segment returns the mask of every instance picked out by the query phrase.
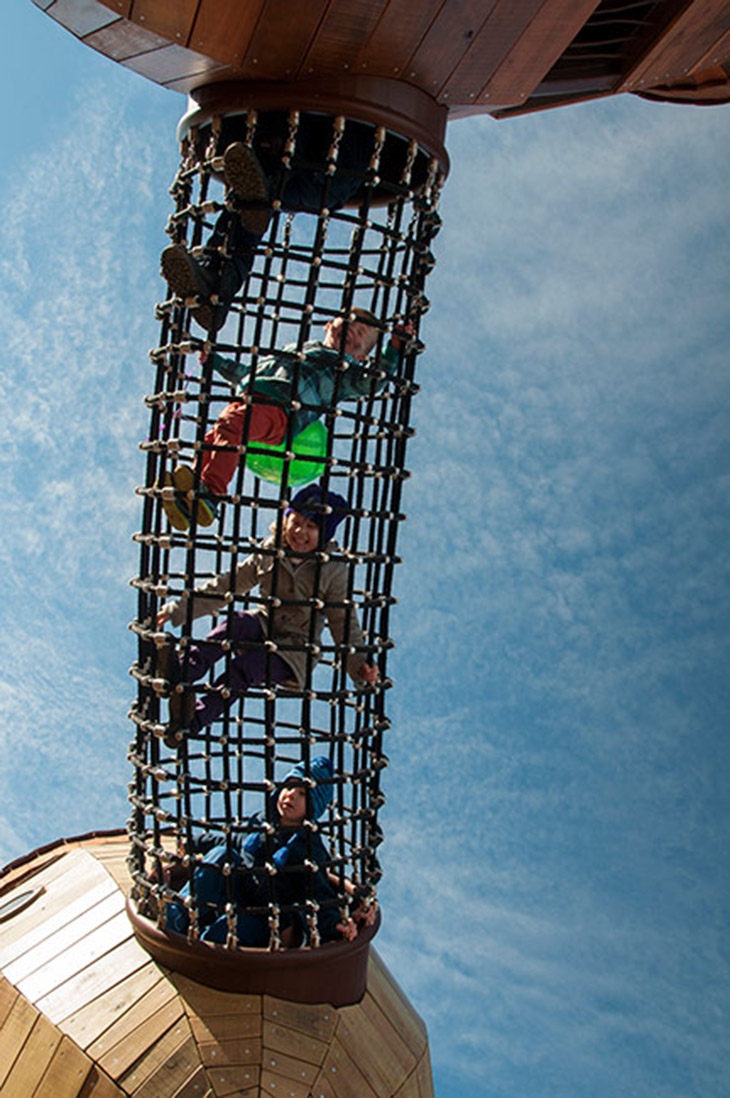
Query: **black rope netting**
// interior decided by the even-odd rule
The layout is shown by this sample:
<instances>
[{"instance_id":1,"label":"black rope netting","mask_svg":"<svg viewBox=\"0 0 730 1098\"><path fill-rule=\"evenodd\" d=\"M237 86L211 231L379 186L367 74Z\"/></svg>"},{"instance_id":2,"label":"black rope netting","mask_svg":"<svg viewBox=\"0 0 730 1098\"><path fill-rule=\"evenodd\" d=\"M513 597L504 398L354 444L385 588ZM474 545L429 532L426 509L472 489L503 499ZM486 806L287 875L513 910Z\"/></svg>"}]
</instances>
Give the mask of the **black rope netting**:
<instances>
[{"instance_id":1,"label":"black rope netting","mask_svg":"<svg viewBox=\"0 0 730 1098\"><path fill-rule=\"evenodd\" d=\"M132 709L131 864L138 909L166 929L231 945L313 945L348 934L368 913L379 877L381 774L388 761L384 751L392 589L408 439L420 318L428 307L423 284L433 261L429 243L438 230L439 167L415 143L367 123L297 112L250 113L211 120L185 136L182 163L171 190L175 203L162 265L172 290L160 308L161 338L151 357L156 372L146 455L138 589L136 699ZM282 782L306 797L303 822L282 829Z\"/></svg>"}]
</instances>

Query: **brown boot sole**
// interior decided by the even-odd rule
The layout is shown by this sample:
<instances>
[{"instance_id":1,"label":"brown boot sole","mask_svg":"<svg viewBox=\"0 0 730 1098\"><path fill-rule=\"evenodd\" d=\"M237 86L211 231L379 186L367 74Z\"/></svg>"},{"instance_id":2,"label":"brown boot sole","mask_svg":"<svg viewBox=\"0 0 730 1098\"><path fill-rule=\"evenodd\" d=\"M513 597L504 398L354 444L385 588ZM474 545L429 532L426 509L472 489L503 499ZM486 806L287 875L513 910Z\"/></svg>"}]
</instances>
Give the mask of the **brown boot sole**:
<instances>
[{"instance_id":1,"label":"brown boot sole","mask_svg":"<svg viewBox=\"0 0 730 1098\"><path fill-rule=\"evenodd\" d=\"M161 257L161 266L162 274L173 293L184 301L197 297L202 302L191 309L191 314L201 327L208 331L217 330L216 317L216 310L207 299L211 289L206 285L195 260L188 252L183 243L167 246Z\"/></svg>"},{"instance_id":2,"label":"brown boot sole","mask_svg":"<svg viewBox=\"0 0 730 1098\"><path fill-rule=\"evenodd\" d=\"M266 178L255 154L251 149L238 142L228 146L224 154L224 177L227 185L241 203L250 203L265 204L265 209L249 208L242 208L238 211L241 224L247 231L260 236L266 231L270 218L270 202Z\"/></svg>"}]
</instances>

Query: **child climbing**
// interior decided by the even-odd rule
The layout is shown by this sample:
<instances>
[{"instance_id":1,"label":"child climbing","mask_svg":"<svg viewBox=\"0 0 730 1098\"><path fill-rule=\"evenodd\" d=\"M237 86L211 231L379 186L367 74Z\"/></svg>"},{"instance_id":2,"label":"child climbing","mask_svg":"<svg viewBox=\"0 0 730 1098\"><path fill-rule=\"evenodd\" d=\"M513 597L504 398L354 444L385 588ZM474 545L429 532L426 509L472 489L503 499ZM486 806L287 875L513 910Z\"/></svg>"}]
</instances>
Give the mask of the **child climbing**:
<instances>
[{"instance_id":1,"label":"child climbing","mask_svg":"<svg viewBox=\"0 0 730 1098\"><path fill-rule=\"evenodd\" d=\"M240 460L243 441L279 446L285 439L292 419L291 435L292 439L339 402L379 392L396 370L402 342L413 337L411 324L396 329L374 367L365 364L378 339L378 319L366 309L354 308L349 318L336 317L325 325L324 339L305 343L300 353L294 344L247 366L216 354L201 353L201 363L207 363L236 387L236 399L227 406L205 437L199 465L199 490L195 493L196 470L183 464L164 476L164 485L175 489L174 493L163 495L163 506L172 526L182 531L190 525L193 507L199 526L211 525L217 514L217 497L225 495Z\"/></svg>"},{"instance_id":2,"label":"child climbing","mask_svg":"<svg viewBox=\"0 0 730 1098\"><path fill-rule=\"evenodd\" d=\"M374 686L379 680L379 669L363 657L365 642L355 613L348 605L348 565L342 560L316 560L313 554L320 547L332 551L335 530L348 513L347 500L332 491L324 495L319 485L309 485L297 493L283 515L279 538L275 526L257 550L239 565L232 580L229 570L213 578L192 594L190 609L186 596L166 603L157 614L157 626L161 631L167 622L177 627L186 620L189 608L193 619L216 612L229 602L231 592L241 596L258 586L262 598L257 610L232 612L206 636L205 641L188 646L182 667L172 638L168 635L158 648L158 676L168 683L170 719L164 738L169 747L178 747L186 729L195 733L215 720L239 694L254 685L293 682L299 689L306 683L310 659L314 664L325 620L338 648L347 646L346 669L355 682ZM227 672L216 681L214 689L197 697L182 684L198 682L224 653L224 644L232 650Z\"/></svg>"},{"instance_id":3,"label":"child climbing","mask_svg":"<svg viewBox=\"0 0 730 1098\"><path fill-rule=\"evenodd\" d=\"M268 917L272 904L280 909L278 932L281 946L315 945L306 912L308 900L313 902L318 939L323 943L341 938L352 941L357 935L359 925L372 925L375 919L375 905L360 906L355 899L352 911L344 917L337 889L341 884L340 877L326 870L332 858L314 825L332 801L333 769L327 756L313 758L308 768L303 762L293 767L278 788L275 805L269 820L260 812L248 819L245 832L226 842L221 834L204 833L195 845L196 854L203 856L194 872L193 890L198 912L198 931L202 940L223 944L227 943L230 926L225 910L228 903L236 905L235 932L240 947L265 947L270 944L271 930ZM166 927L178 933L186 933L191 920L186 902L192 891L188 884L180 891L180 899L166 904ZM350 881L344 881L345 894L354 898L355 890ZM275 866L274 874L266 871L267 864Z\"/></svg>"},{"instance_id":4,"label":"child climbing","mask_svg":"<svg viewBox=\"0 0 730 1098\"><path fill-rule=\"evenodd\" d=\"M199 260L194 258L183 243L171 244L161 255L162 274L175 294L186 300L198 298L190 313L206 331L213 332L223 327L233 299L252 268L257 247L268 226L274 200L286 211L303 211L318 214L324 205L332 213L346 204L360 188L374 150L374 127L350 121L338 137L339 146L335 171L328 171L328 156L337 130L328 116L302 115L299 121L293 157L285 164L281 157L288 125L287 115L275 111L258 126L256 149L233 138L246 132L245 118L226 118L219 143L223 148L223 175L227 189L226 206L217 219Z\"/></svg>"}]
</instances>

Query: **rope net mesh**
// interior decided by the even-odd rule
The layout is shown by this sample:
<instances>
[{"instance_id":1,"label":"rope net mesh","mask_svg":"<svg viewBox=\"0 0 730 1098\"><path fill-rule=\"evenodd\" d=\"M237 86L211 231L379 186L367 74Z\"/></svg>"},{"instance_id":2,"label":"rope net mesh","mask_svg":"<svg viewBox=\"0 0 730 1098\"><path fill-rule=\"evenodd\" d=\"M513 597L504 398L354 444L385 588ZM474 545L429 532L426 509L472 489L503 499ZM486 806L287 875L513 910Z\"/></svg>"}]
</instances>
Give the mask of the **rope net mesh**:
<instances>
[{"instance_id":1,"label":"rope net mesh","mask_svg":"<svg viewBox=\"0 0 730 1098\"><path fill-rule=\"evenodd\" d=\"M391 595L404 480L420 321L428 306L423 287L433 259L429 245L438 227L438 166L413 142L368 124L320 115L250 113L211 120L184 140L165 254L194 280L159 304L160 345L150 354L155 372L143 488L137 613L138 658L132 669L138 692L132 707L130 857L136 903L159 927L228 946L320 945L367 916L380 874L378 855L387 710ZM316 526L315 548L298 554L288 531L290 501L311 485L317 490L305 513ZM282 827L280 791L292 769L308 803L299 827ZM260 441L252 425L261 408L280 414L280 442ZM210 430L233 401L238 408L239 434L211 437ZM228 484L206 480L206 460L230 454ZM330 388L311 395L310 362L330 373ZM364 324L373 346L351 353L348 332ZM283 361L288 385L265 387L272 361ZM376 673L352 677L363 664Z\"/></svg>"}]
</instances>

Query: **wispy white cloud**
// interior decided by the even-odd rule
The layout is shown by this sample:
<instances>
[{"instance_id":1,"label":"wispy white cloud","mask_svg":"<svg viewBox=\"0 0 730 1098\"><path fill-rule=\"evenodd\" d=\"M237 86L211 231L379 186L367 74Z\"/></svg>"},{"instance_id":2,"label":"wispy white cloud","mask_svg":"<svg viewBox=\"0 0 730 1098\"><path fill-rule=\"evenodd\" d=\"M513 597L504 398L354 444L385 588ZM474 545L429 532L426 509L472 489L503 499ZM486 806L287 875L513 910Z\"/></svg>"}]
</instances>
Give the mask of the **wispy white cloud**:
<instances>
[{"instance_id":1,"label":"wispy white cloud","mask_svg":"<svg viewBox=\"0 0 730 1098\"><path fill-rule=\"evenodd\" d=\"M384 950L428 1018L444 1095L538 1093L718 1094L722 1092L719 1019L728 1008L728 968L722 959L723 847L730 835L722 790L730 762L724 743L728 641L728 435L726 190L718 185L730 117L659 110L629 101L502 126L485 120L454 131L456 170L447 187L422 372L407 510L397 587L393 764L388 777Z\"/></svg>"},{"instance_id":2,"label":"wispy white cloud","mask_svg":"<svg viewBox=\"0 0 730 1098\"><path fill-rule=\"evenodd\" d=\"M387 894L407 898L408 906L386 907L386 960L407 976L407 985L416 1005L426 1013L442 1078L479 1094L509 1094L536 1071L540 1073L539 1093L548 1095L594 1089L679 1096L686 1093L687 1077L695 1078L702 1094L717 1084L726 990L714 977L721 953L719 936L678 931L671 923L648 923L630 906L617 905L600 879L571 880L570 906L555 906L561 885L541 878L525 891L525 880L507 878L494 868L499 856L489 845L464 850L453 814L447 821L410 822L390 828L395 863L389 872ZM482 822L486 831L500 814L495 812ZM522 907L513 901L522 893Z\"/></svg>"},{"instance_id":3,"label":"wispy white cloud","mask_svg":"<svg viewBox=\"0 0 730 1098\"><path fill-rule=\"evenodd\" d=\"M126 674L133 648L125 625L133 615L134 597L127 584L137 567L131 536L140 518L134 487L142 478L142 461L135 444L145 435L147 415L141 400L148 384L148 349L155 339L153 305L159 289L153 241L164 240L165 194L152 203L151 178L175 167L174 143L167 157L158 152L161 122L145 114L136 127L131 121L134 93L102 83L84 86L74 113L60 123L52 143L6 168L2 181L4 217L0 229L0 318L5 336L4 394L8 411L0 425L4 493L0 502L4 666L2 696L3 757L14 765L5 765L2 780L6 843L48 841L60 832L124 824L124 755L130 727L125 718L132 685ZM6 845L6 857L23 852ZM35 789L42 772L44 796Z\"/></svg>"}]
</instances>

